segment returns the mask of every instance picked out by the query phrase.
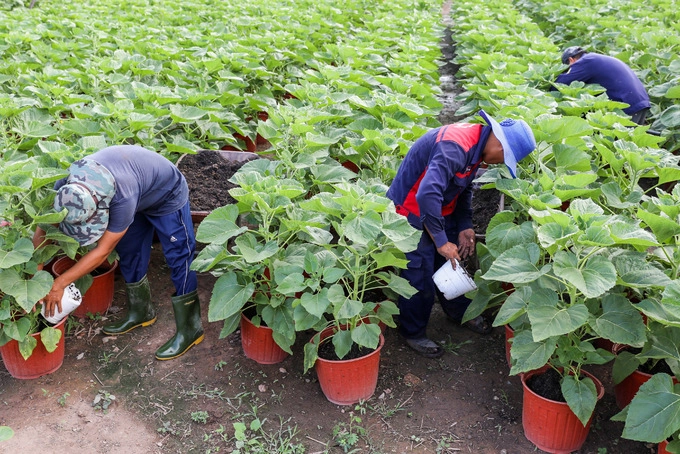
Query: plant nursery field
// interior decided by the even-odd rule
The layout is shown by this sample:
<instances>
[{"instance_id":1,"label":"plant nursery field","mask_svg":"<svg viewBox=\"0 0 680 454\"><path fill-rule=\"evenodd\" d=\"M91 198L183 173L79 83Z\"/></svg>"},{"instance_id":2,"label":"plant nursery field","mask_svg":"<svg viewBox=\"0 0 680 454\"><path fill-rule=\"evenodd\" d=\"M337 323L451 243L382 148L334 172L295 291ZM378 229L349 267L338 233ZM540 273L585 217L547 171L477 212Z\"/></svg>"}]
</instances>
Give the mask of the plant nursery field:
<instances>
[{"instance_id":1,"label":"plant nursery field","mask_svg":"<svg viewBox=\"0 0 680 454\"><path fill-rule=\"evenodd\" d=\"M175 360L157 361L153 353L176 333L171 300L174 290L159 242L154 244L148 276L159 321L121 336L105 336L101 327L126 313L126 287L120 274L115 277L113 303L106 312L67 319L64 362L57 370L35 379L16 379L0 366L0 453L348 453L455 453L522 454L542 451L525 436L522 376L553 367L567 408L580 427L591 421L579 454L653 454L668 440L668 452L680 452L680 389L670 375L680 376L680 201L678 152L680 135L680 18L674 0L544 0L392 0L259 0L243 1L87 0L8 0L0 6L0 343L25 342L32 306L47 294L54 279L36 266L56 256L83 252L55 233L53 244L30 248L34 227L59 222L65 214L53 212L53 186L73 161L112 144L136 144L157 152L175 163L204 149L265 158L230 162L229 202L223 194L196 220L198 289L205 340ZM477 283L466 318L484 314L495 325L490 335L475 334L448 319L436 303L427 334L446 350L442 358L426 359L408 348L396 329L397 298L412 289L398 274L420 237L384 194L412 143L429 129L453 122L478 122L480 108L496 118L524 119L534 132L538 148L519 164L515 180L504 166L491 166L475 186L476 255L465 264ZM651 104L647 125L635 125L598 85L552 83L565 68L559 60L563 48L576 45L624 60L649 92ZM350 405L332 404L320 386L318 335L335 326L332 346L338 358L362 348L375 351L383 332L376 392ZM241 314L268 326L285 360L261 365L244 354ZM668 367L641 386L626 411L620 408L616 387L635 370L659 363ZM213 165L191 182L192 191L203 192L218 165Z\"/></svg>"}]
</instances>

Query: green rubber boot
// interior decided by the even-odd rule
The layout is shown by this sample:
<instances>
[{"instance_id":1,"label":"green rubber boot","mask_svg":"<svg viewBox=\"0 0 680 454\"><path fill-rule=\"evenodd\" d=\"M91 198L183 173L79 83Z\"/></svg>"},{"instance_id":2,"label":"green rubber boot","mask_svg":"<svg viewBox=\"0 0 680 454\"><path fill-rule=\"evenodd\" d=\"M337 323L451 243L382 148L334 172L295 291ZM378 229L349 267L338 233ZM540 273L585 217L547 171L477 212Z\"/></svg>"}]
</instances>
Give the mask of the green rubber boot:
<instances>
[{"instance_id":1,"label":"green rubber boot","mask_svg":"<svg viewBox=\"0 0 680 454\"><path fill-rule=\"evenodd\" d=\"M156 351L155 357L159 360L168 360L176 358L187 352L192 346L197 345L204 339L204 333L201 322L200 313L200 305L197 290L180 296L174 296L171 298L175 316L176 326L176 334L172 338Z\"/></svg>"},{"instance_id":2,"label":"green rubber boot","mask_svg":"<svg viewBox=\"0 0 680 454\"><path fill-rule=\"evenodd\" d=\"M139 327L149 326L156 322L157 318L151 300L149 282L146 275L138 282L125 285L128 299L128 312L126 318L117 322L103 327L102 330L106 335L120 335Z\"/></svg>"}]
</instances>

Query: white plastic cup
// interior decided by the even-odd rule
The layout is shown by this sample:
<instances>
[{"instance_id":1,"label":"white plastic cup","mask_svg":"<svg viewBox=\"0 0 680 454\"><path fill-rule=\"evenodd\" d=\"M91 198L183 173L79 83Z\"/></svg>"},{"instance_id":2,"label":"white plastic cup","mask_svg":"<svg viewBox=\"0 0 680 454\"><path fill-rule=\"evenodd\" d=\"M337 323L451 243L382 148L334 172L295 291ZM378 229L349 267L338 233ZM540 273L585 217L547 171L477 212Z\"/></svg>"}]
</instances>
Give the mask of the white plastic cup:
<instances>
[{"instance_id":1,"label":"white plastic cup","mask_svg":"<svg viewBox=\"0 0 680 454\"><path fill-rule=\"evenodd\" d=\"M57 307L53 316L49 317L45 315L45 305L43 304L41 311L42 316L44 317L46 321L53 325L60 321L76 309L81 303L82 299L81 292L72 282L64 291L61 303L62 309L60 313Z\"/></svg>"},{"instance_id":2,"label":"white plastic cup","mask_svg":"<svg viewBox=\"0 0 680 454\"><path fill-rule=\"evenodd\" d=\"M465 269L457 262L454 270L450 260L447 260L445 264L438 270L434 273L433 278L435 284L444 295L446 299L451 300L456 298L470 291L477 289L476 285Z\"/></svg>"}]
</instances>

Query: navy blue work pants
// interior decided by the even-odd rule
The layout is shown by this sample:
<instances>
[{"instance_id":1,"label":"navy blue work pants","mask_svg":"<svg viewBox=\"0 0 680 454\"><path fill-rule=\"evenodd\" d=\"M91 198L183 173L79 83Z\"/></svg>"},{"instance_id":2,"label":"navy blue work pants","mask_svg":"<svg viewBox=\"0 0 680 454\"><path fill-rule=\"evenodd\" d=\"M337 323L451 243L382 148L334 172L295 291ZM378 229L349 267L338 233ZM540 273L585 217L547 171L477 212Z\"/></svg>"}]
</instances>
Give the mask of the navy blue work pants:
<instances>
[{"instance_id":1,"label":"navy blue work pants","mask_svg":"<svg viewBox=\"0 0 680 454\"><path fill-rule=\"evenodd\" d=\"M406 254L408 261L408 268L401 271L401 276L419 291L409 299L400 297L398 303L400 312L399 317L399 325L400 333L406 338L416 338L425 337L431 311L434 305L436 296L439 300L445 313L455 320L460 321L469 305L471 300L463 295L452 300L447 300L436 287L432 278L433 273L444 264L446 259L438 253L435 245L427 232L423 231L418 247L415 251ZM447 220L446 234L450 242L457 244L458 240L458 230L454 220L450 216Z\"/></svg>"},{"instance_id":2,"label":"navy blue work pants","mask_svg":"<svg viewBox=\"0 0 680 454\"><path fill-rule=\"evenodd\" d=\"M121 273L126 283L138 283L147 273L154 235L155 231L159 239L166 262L171 271L171 278L175 288L175 294L179 296L189 293L197 289L197 280L196 271L189 270L195 254L196 245L190 209L188 201L179 211L163 216L153 216L137 213L132 223L125 234L116 247Z\"/></svg>"}]
</instances>

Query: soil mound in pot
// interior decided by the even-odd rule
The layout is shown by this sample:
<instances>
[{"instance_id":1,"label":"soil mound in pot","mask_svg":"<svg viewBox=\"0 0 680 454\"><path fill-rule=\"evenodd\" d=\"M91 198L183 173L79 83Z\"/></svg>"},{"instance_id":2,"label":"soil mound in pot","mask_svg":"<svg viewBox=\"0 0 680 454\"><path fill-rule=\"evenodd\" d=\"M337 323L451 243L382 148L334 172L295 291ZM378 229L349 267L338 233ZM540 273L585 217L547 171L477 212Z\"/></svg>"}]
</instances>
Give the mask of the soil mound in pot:
<instances>
[{"instance_id":1,"label":"soil mound in pot","mask_svg":"<svg viewBox=\"0 0 680 454\"><path fill-rule=\"evenodd\" d=\"M237 202L230 196L228 191L237 186L228 181L249 159L257 159L257 155L243 152L246 158L241 160L231 159L223 152L211 150L200 150L195 154L189 154L182 156L176 165L186 178L189 189L190 205L192 211L210 211L219 207ZM239 154L242 152L230 152Z\"/></svg>"}]
</instances>

